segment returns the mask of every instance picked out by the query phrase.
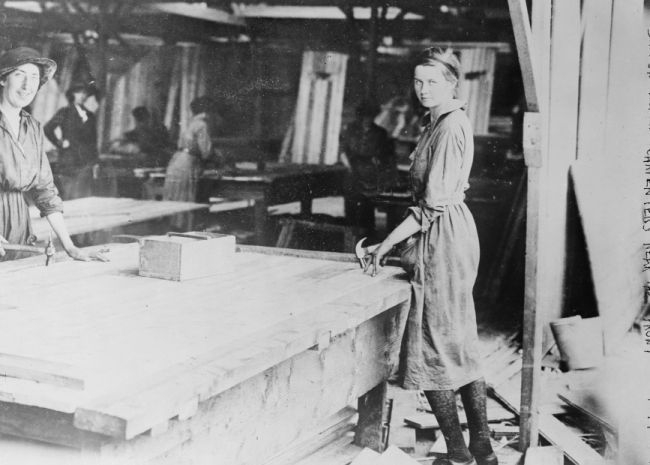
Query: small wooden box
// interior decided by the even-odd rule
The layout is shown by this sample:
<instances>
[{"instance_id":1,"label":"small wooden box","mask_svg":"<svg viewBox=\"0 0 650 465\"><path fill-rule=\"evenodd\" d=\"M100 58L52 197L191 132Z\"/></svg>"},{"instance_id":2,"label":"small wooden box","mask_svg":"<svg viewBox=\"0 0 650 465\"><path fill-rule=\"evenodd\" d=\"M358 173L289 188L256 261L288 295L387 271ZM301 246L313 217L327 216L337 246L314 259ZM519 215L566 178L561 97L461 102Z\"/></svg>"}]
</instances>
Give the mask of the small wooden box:
<instances>
[{"instance_id":1,"label":"small wooden box","mask_svg":"<svg viewBox=\"0 0 650 465\"><path fill-rule=\"evenodd\" d=\"M190 232L186 233L170 233L165 236L152 236L144 239L141 245L139 259L139 275L144 276L179 281L207 276L231 271L236 242L234 236L229 235L199 232Z\"/></svg>"}]
</instances>

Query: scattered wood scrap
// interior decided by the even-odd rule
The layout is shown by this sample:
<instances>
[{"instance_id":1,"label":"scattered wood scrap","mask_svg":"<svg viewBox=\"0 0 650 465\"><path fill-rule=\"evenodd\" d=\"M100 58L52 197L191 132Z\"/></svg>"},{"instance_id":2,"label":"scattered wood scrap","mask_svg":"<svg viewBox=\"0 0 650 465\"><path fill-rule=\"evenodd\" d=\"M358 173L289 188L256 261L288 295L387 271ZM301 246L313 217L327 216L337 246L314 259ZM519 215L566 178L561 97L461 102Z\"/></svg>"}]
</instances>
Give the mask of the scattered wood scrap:
<instances>
[{"instance_id":1,"label":"scattered wood scrap","mask_svg":"<svg viewBox=\"0 0 650 465\"><path fill-rule=\"evenodd\" d=\"M588 445L584 441L553 415L545 411L541 411L539 417L539 427L540 435L550 443L560 448L571 462L577 465L594 464L602 464L604 461L601 455ZM521 383L519 374L507 382L503 384L496 389L492 386L489 387L489 394L497 399L514 413L519 414L519 409L521 392L520 385Z\"/></svg>"},{"instance_id":2,"label":"scattered wood scrap","mask_svg":"<svg viewBox=\"0 0 650 465\"><path fill-rule=\"evenodd\" d=\"M418 461L412 458L407 454L394 446L390 446L381 454L378 453L366 448L349 464L351 465L419 465Z\"/></svg>"},{"instance_id":3,"label":"scattered wood scrap","mask_svg":"<svg viewBox=\"0 0 650 465\"><path fill-rule=\"evenodd\" d=\"M526 452L524 465L564 465L564 457L562 451L556 447L552 446L547 446L543 447L529 447Z\"/></svg>"},{"instance_id":4,"label":"scattered wood scrap","mask_svg":"<svg viewBox=\"0 0 650 465\"><path fill-rule=\"evenodd\" d=\"M616 431L614 424L594 398L590 391L586 390L577 390L558 394L558 397L564 401L568 405L586 415L601 426L612 432Z\"/></svg>"},{"instance_id":5,"label":"scattered wood scrap","mask_svg":"<svg viewBox=\"0 0 650 465\"><path fill-rule=\"evenodd\" d=\"M404 417L404 422L410 426L419 429L436 429L440 427L434 413L424 412L417 412L415 413ZM488 406L487 410L488 422L498 422L515 420L515 415L503 407L493 400L488 399L488 403L494 404ZM459 410L459 419L462 426L467 425L467 419L464 411Z\"/></svg>"}]
</instances>

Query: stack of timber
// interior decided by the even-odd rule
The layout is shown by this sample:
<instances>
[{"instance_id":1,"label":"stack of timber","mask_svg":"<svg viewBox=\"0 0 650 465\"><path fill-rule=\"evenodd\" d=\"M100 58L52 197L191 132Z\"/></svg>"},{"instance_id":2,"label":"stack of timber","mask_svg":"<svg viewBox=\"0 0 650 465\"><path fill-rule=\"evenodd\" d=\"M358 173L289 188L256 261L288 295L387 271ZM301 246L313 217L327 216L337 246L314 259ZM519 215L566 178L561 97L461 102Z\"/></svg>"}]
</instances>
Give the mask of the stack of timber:
<instances>
[{"instance_id":1,"label":"stack of timber","mask_svg":"<svg viewBox=\"0 0 650 465\"><path fill-rule=\"evenodd\" d=\"M333 164L339 162L339 143L348 55L334 52L326 52L304 51L303 60L295 116L290 132L291 145L283 143L284 149L280 157L282 161L290 161L294 163L312 163Z\"/></svg>"},{"instance_id":2,"label":"stack of timber","mask_svg":"<svg viewBox=\"0 0 650 465\"><path fill-rule=\"evenodd\" d=\"M3 324L0 328L1 371L8 375L0 378L0 433L65 446L61 454L52 452L43 463L54 463L65 454L68 465L101 463L138 464L206 463L259 464L261 458L272 458L296 443L305 431L313 431L387 379L396 364L401 332L409 306L410 288L401 269L385 267L375 279L361 272L351 255L321 253L320 259L261 252L259 247L233 255L233 273L180 282L138 277L138 245L112 245L108 263L69 261L4 273L0 296ZM30 444L4 438L12 447L0 447L0 454L33 449ZM339 432L347 418L345 412L329 426ZM12 457L0 455L3 463L23 463Z\"/></svg>"}]
</instances>

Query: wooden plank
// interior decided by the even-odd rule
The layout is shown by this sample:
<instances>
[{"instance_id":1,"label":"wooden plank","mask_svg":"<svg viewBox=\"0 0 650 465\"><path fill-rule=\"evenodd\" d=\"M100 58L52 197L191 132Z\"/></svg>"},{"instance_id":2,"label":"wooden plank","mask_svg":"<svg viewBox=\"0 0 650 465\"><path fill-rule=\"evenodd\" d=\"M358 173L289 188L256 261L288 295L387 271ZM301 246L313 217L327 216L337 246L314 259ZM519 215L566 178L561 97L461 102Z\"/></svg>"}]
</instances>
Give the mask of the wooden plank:
<instances>
[{"instance_id":1,"label":"wooden plank","mask_svg":"<svg viewBox=\"0 0 650 465\"><path fill-rule=\"evenodd\" d=\"M568 459L576 465L600 465L604 464L603 458L560 421L552 415L547 413L541 413L539 416L539 434L550 443L560 448ZM497 390L489 388L489 393L496 398L513 412L519 414L520 397L521 393L515 381L501 387Z\"/></svg>"},{"instance_id":2,"label":"wooden plank","mask_svg":"<svg viewBox=\"0 0 650 465\"><path fill-rule=\"evenodd\" d=\"M69 234L74 235L110 229L172 215L180 213L208 209L209 205L186 202L158 201L103 197L88 197L64 201L64 216ZM41 218L36 209L31 209L30 214L32 222L33 232L39 239L47 238L52 231L46 218Z\"/></svg>"},{"instance_id":3,"label":"wooden plank","mask_svg":"<svg viewBox=\"0 0 650 465\"><path fill-rule=\"evenodd\" d=\"M562 451L556 447L552 446L547 446L543 447L529 447L526 452L524 465L564 465L564 457Z\"/></svg>"},{"instance_id":4,"label":"wooden plank","mask_svg":"<svg viewBox=\"0 0 650 465\"><path fill-rule=\"evenodd\" d=\"M603 457L583 441L559 420L552 415L542 414L539 421L540 431L546 440L547 440L553 445L558 447L570 461L577 465L600 465L605 463Z\"/></svg>"},{"instance_id":5,"label":"wooden plank","mask_svg":"<svg viewBox=\"0 0 650 465\"><path fill-rule=\"evenodd\" d=\"M410 414L404 417L404 422L413 427L419 429L435 429L439 428L439 424L434 414L426 412L419 412ZM510 421L515 419L514 415L499 405L492 405L487 408L488 421L493 422ZM467 425L467 419L464 411L458 410L460 425L464 426Z\"/></svg>"},{"instance_id":6,"label":"wooden plank","mask_svg":"<svg viewBox=\"0 0 650 465\"><path fill-rule=\"evenodd\" d=\"M573 391L568 391L564 393L559 393L557 396L570 406L578 410L582 413L588 416L594 421L598 423L603 427L614 433L616 432L616 426L612 419L608 418L601 405L597 401L590 390L577 390Z\"/></svg>"},{"instance_id":7,"label":"wooden plank","mask_svg":"<svg viewBox=\"0 0 650 465\"><path fill-rule=\"evenodd\" d=\"M10 354L4 354L0 353L0 373L5 376L33 381L80 390L84 389L84 384L83 374L73 366L68 364Z\"/></svg>"},{"instance_id":8,"label":"wooden plank","mask_svg":"<svg viewBox=\"0 0 650 465\"><path fill-rule=\"evenodd\" d=\"M377 464L378 465L418 465L419 463L408 455L395 446L389 446L381 455L381 457Z\"/></svg>"},{"instance_id":9,"label":"wooden plank","mask_svg":"<svg viewBox=\"0 0 650 465\"><path fill-rule=\"evenodd\" d=\"M349 465L376 465L380 457L380 454L369 448L364 448L359 454Z\"/></svg>"},{"instance_id":10,"label":"wooden plank","mask_svg":"<svg viewBox=\"0 0 650 465\"><path fill-rule=\"evenodd\" d=\"M292 156L291 161L295 163L304 163L306 160L305 156L306 152L305 142L307 135L307 128L310 99L313 62L315 58L315 52L306 50L303 54L301 72L297 99L294 123L293 140L291 147Z\"/></svg>"},{"instance_id":11,"label":"wooden plank","mask_svg":"<svg viewBox=\"0 0 650 465\"><path fill-rule=\"evenodd\" d=\"M21 406L8 402L0 402L0 435L7 435L36 440L52 444L57 444L80 449L84 446L89 447L99 447L109 441L108 437L94 433L81 431L73 426L73 414L65 414L31 406Z\"/></svg>"},{"instance_id":12,"label":"wooden plank","mask_svg":"<svg viewBox=\"0 0 650 465\"><path fill-rule=\"evenodd\" d=\"M598 309L602 319L605 338L605 348L611 352L616 348L616 343L629 329L642 308L643 298L643 276L636 264L643 255L643 230L639 226L638 212L629 194L630 179L621 176L601 163L578 162L571 167L571 174L581 222L584 231ZM602 208L613 211L606 221L602 218ZM611 224L616 224L617 228L611 228Z\"/></svg>"}]
</instances>

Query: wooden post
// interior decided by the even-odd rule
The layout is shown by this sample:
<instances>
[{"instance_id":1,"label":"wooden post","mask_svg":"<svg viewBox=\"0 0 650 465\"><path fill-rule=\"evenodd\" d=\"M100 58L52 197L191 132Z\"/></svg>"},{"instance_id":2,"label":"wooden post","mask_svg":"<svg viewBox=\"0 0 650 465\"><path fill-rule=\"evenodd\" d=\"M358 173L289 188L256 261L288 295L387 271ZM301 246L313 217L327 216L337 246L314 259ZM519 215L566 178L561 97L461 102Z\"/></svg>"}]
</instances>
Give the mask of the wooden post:
<instances>
[{"instance_id":1,"label":"wooden post","mask_svg":"<svg viewBox=\"0 0 650 465\"><path fill-rule=\"evenodd\" d=\"M369 46L367 59L366 76L366 86L364 94L364 98L367 102L373 100L375 96L376 66L377 62L377 50L379 39L379 33L378 29L379 25L379 8L375 3L371 7L370 29L368 38Z\"/></svg>"},{"instance_id":2,"label":"wooden post","mask_svg":"<svg viewBox=\"0 0 650 465\"><path fill-rule=\"evenodd\" d=\"M538 230L539 220L539 180L541 160L540 114L535 112L539 109L533 62L532 38L528 12L525 0L508 0L524 87L527 106L531 113L525 113L523 133L523 144L525 161L528 171L526 238L526 251L523 330L522 378L520 416L520 450L525 451L531 444L536 446L538 438L538 429L536 413L536 406L539 390L537 371L541 366L536 355L539 327L536 323Z\"/></svg>"}]
</instances>

